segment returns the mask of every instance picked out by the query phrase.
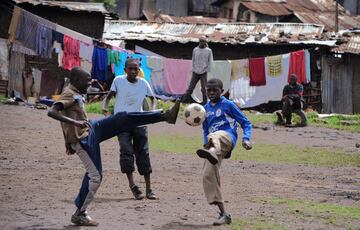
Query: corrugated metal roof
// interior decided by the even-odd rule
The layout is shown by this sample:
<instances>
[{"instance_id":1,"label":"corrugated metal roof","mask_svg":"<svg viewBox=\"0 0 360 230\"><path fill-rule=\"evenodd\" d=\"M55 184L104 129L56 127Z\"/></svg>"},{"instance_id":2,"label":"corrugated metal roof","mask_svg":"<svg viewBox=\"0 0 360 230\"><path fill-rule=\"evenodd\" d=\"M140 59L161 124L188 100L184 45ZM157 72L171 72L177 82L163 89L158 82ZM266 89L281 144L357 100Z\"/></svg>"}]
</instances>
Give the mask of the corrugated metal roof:
<instances>
[{"instance_id":1,"label":"corrugated metal roof","mask_svg":"<svg viewBox=\"0 0 360 230\"><path fill-rule=\"evenodd\" d=\"M71 11L82 11L95 12L99 12L104 14L108 14L109 13L106 9L103 3L87 2L77 2L57 1L36 0L12 0L16 3L19 4L24 3L28 3L34 5L34 6L39 5L51 6L63 8L67 9Z\"/></svg>"},{"instance_id":2,"label":"corrugated metal roof","mask_svg":"<svg viewBox=\"0 0 360 230\"><path fill-rule=\"evenodd\" d=\"M327 45L331 46L335 45L335 41L327 41L322 39L323 25L292 23L224 23L204 25L205 24L185 24L163 23L157 23L137 21L127 21L119 20L117 21L106 21L104 28L103 38L106 40L139 40L158 41L188 43L189 42L197 42L201 36L206 36L210 42L217 43L240 44L254 43L265 44L312 44Z\"/></svg>"},{"instance_id":3,"label":"corrugated metal roof","mask_svg":"<svg viewBox=\"0 0 360 230\"><path fill-rule=\"evenodd\" d=\"M343 36L343 40L347 40L348 41L343 41L344 43L332 49L333 52L347 53L360 54L360 31L358 31L354 34L351 34L351 33L345 36Z\"/></svg>"},{"instance_id":4,"label":"corrugated metal roof","mask_svg":"<svg viewBox=\"0 0 360 230\"><path fill-rule=\"evenodd\" d=\"M293 14L285 7L285 4L262 2L241 2L241 4L245 6L247 8L255 12L256 12L267 15L276 16L281 16Z\"/></svg>"},{"instance_id":5,"label":"corrugated metal roof","mask_svg":"<svg viewBox=\"0 0 360 230\"><path fill-rule=\"evenodd\" d=\"M330 31L334 31L335 29L335 17L334 13L327 13L315 14L312 12L295 12L294 15L300 20L305 23L309 23L322 24L324 25L326 30ZM347 29L360 28L360 16L339 15L339 29L342 30Z\"/></svg>"},{"instance_id":6,"label":"corrugated metal roof","mask_svg":"<svg viewBox=\"0 0 360 230\"><path fill-rule=\"evenodd\" d=\"M201 16L192 16L182 17L172 16L165 14L161 14L152 12L147 10L143 10L143 13L147 20L147 21L152 22L156 22L161 23L165 22L174 23L180 23L201 24L210 24L223 23L228 22L228 19L222 18L205 17Z\"/></svg>"}]
</instances>

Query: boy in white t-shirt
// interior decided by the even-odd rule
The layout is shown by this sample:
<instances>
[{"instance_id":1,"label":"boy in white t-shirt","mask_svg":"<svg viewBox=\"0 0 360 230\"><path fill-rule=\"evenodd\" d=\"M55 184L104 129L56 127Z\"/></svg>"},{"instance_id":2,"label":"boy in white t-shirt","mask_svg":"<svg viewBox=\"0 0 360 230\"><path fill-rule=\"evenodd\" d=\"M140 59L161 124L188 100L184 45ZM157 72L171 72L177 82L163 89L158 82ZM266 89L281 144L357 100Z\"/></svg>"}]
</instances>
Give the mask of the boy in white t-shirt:
<instances>
[{"instance_id":1,"label":"boy in white t-shirt","mask_svg":"<svg viewBox=\"0 0 360 230\"><path fill-rule=\"evenodd\" d=\"M150 175L152 171L149 154L147 131L146 125L141 127L137 127L127 132L124 132L118 135L118 139L120 147L120 164L121 172L127 175L129 186L136 200L140 200L144 198L142 192L134 182L133 173L135 171L134 164L135 159L139 174L144 176L146 187L146 197L149 199L157 199L151 188ZM114 110L114 114L121 112L139 112L143 110L143 101L148 96L152 99L153 109L156 109L156 100L154 100L154 94L148 82L142 78L138 77L139 69L139 64L137 60L131 58L126 60L125 67L125 71L126 75L116 77L111 86L110 91L104 101L103 111L106 116L108 113L108 104L112 96L116 98Z\"/></svg>"}]
</instances>

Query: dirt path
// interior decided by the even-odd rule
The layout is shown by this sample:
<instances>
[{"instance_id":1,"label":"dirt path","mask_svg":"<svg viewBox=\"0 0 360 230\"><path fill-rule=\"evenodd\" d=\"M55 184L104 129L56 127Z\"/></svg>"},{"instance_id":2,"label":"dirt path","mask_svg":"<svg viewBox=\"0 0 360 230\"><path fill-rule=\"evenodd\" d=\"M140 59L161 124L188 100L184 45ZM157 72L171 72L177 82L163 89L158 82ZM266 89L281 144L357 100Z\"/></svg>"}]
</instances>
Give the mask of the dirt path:
<instances>
[{"instance_id":1,"label":"dirt path","mask_svg":"<svg viewBox=\"0 0 360 230\"><path fill-rule=\"evenodd\" d=\"M84 172L77 157L65 155L62 133L59 124L46 116L46 111L36 110L20 106L0 106L0 229L79 229L69 224L69 219L74 210L73 199L77 192ZM125 176L119 173L118 156L118 145L115 138L102 144L102 156L104 168L104 179L96 198L89 211L100 223L99 229L209 229L216 214L216 209L206 204L202 191L201 176L202 160L190 155L152 153L153 172L153 186L160 200L152 201L147 200L139 201L133 200L127 185ZM353 182L360 182L360 170L356 168L327 168L297 165L275 164L262 164L251 162L225 161L223 167L223 188L227 206L233 217L243 219L263 217L272 218L278 223L282 223L289 229L329 229L325 222L314 218L302 218L287 212L285 207L259 201L263 198L274 197L311 200L319 202L356 206L360 205L360 190ZM271 127L266 131L257 128L254 134L256 143L282 143L286 141L294 144L341 148L347 151L359 151L354 147L356 140L360 140L359 134L352 134L311 127L288 131ZM195 135L201 135L201 129L190 129L181 123L174 127L162 124L151 126L150 134L162 132ZM332 228L345 229L348 223L332 225ZM288 134L286 140L279 138L282 131ZM360 220L352 220L353 226L360 226ZM136 175L137 181L144 187L143 181ZM295 137L296 141L290 142Z\"/></svg>"}]
</instances>

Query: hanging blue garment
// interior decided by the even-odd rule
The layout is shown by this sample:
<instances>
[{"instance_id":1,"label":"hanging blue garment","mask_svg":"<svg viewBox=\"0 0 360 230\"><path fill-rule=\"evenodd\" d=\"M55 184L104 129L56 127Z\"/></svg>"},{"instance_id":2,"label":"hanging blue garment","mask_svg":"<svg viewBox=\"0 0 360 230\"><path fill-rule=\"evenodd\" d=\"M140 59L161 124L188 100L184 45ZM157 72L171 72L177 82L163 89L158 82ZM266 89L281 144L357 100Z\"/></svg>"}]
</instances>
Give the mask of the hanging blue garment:
<instances>
[{"instance_id":1,"label":"hanging blue garment","mask_svg":"<svg viewBox=\"0 0 360 230\"><path fill-rule=\"evenodd\" d=\"M108 77L108 62L107 49L96 46L94 48L92 60L92 78L100 81L103 82L107 81Z\"/></svg>"},{"instance_id":2,"label":"hanging blue garment","mask_svg":"<svg viewBox=\"0 0 360 230\"><path fill-rule=\"evenodd\" d=\"M53 30L41 25L40 24L37 28L36 33L36 53L42 57L51 59L52 55L53 43L52 32Z\"/></svg>"},{"instance_id":3,"label":"hanging blue garment","mask_svg":"<svg viewBox=\"0 0 360 230\"><path fill-rule=\"evenodd\" d=\"M123 51L120 54L120 60L119 64L114 64L114 71L115 77L120 76L125 74L124 67L125 69L125 62L130 56L127 52Z\"/></svg>"}]
</instances>

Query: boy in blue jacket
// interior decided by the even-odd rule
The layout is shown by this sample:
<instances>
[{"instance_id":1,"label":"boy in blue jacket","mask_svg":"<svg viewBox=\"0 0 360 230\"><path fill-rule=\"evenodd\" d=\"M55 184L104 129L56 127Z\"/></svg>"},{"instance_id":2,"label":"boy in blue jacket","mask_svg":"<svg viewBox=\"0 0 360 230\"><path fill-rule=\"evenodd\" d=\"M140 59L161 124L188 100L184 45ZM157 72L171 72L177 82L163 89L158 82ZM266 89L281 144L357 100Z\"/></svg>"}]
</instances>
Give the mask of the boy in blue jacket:
<instances>
[{"instance_id":1,"label":"boy in blue jacket","mask_svg":"<svg viewBox=\"0 0 360 230\"><path fill-rule=\"evenodd\" d=\"M225 212L224 204L221 191L220 176L219 172L222 160L230 157L231 153L237 142L237 123L239 123L243 130L242 146L248 151L252 148L250 141L252 130L252 125L245 115L239 109L236 104L222 96L221 95L223 91L223 84L221 80L214 78L207 81L207 93L210 101L204 106L206 111L206 118L203 123L204 139L204 148L197 150L197 155L202 158L206 159L203 170L203 186L206 198L209 204L217 205L220 211L220 215L217 221L214 222L214 225L231 224L231 215Z\"/></svg>"}]
</instances>

